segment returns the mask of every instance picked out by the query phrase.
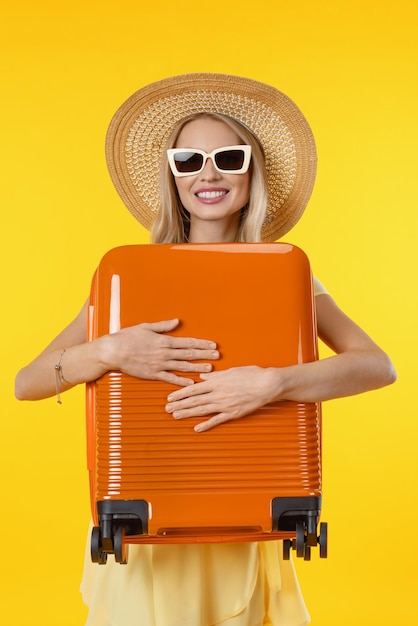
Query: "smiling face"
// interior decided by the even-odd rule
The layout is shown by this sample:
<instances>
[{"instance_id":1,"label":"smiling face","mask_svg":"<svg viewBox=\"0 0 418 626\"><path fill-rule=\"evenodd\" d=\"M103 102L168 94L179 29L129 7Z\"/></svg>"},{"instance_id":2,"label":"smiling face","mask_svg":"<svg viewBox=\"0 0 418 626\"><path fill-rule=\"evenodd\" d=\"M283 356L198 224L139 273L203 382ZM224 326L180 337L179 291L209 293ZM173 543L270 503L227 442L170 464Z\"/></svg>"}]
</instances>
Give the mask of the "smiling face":
<instances>
[{"instance_id":1,"label":"smiling face","mask_svg":"<svg viewBox=\"0 0 418 626\"><path fill-rule=\"evenodd\" d=\"M248 203L250 192L250 173L238 174L221 173L215 167L210 157L206 162L204 169L198 174L183 177L174 179L181 202L190 215L190 228L189 241L233 241L236 234L242 208ZM188 148L199 149L209 153L218 148L242 144L243 142L234 130L222 121L208 117L203 117L187 123L181 131L176 142L176 148Z\"/></svg>"}]
</instances>

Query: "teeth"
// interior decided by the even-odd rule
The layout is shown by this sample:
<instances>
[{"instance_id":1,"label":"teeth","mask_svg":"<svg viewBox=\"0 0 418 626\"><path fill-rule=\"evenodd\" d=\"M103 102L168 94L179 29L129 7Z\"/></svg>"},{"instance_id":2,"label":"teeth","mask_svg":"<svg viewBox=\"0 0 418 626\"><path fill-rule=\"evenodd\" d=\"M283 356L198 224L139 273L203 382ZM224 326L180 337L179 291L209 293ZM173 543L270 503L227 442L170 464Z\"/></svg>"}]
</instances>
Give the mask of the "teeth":
<instances>
[{"instance_id":1,"label":"teeth","mask_svg":"<svg viewBox=\"0 0 418 626\"><path fill-rule=\"evenodd\" d=\"M227 191L205 191L207 192L203 192L197 193L197 196L201 198L208 199L212 199L220 197L226 195Z\"/></svg>"}]
</instances>

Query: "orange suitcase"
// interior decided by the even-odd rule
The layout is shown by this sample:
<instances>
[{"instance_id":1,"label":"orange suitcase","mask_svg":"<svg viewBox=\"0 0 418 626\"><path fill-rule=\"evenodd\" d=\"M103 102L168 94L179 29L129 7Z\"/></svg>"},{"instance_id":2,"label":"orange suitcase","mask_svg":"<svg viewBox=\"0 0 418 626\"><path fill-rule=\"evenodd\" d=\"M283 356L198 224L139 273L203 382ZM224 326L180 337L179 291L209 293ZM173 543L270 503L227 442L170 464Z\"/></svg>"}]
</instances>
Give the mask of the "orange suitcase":
<instances>
[{"instance_id":1,"label":"orange suitcase","mask_svg":"<svg viewBox=\"0 0 418 626\"><path fill-rule=\"evenodd\" d=\"M317 531L321 508L321 420L319 403L278 402L267 406L243 418L223 424L205 433L194 433L193 426L203 418L175 420L163 410L173 386L159 381L140 380L113 370L87 386L87 445L93 524L91 550L93 562L105 563L108 554L114 554L117 562L126 563L128 543L238 542L283 539L285 559L293 548L299 556L309 559L311 546L320 545L320 556L326 556L326 524L321 523L319 537ZM104 256L93 278L89 308L88 341L137 323L180 318L182 325L171 334L216 340L222 357L213 363L215 370L244 365L274 366L278 367L316 360L317 344L313 288L309 260L299 248L286 243L230 243L226 244L134 245L113 249Z\"/></svg>"}]
</instances>

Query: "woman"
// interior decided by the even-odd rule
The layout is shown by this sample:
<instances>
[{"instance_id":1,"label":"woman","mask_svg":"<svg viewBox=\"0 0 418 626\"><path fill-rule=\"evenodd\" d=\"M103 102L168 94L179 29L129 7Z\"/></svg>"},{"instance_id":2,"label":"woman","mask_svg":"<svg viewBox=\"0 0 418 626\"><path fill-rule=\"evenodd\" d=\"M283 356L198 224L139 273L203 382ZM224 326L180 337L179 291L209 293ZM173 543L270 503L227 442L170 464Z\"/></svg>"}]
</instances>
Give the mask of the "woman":
<instances>
[{"instance_id":1,"label":"woman","mask_svg":"<svg viewBox=\"0 0 418 626\"><path fill-rule=\"evenodd\" d=\"M117 112L109 128L107 144L108 163L113 182L132 213L146 226L152 226L154 243L188 242L193 243L275 240L289 230L303 212L313 186L316 160L315 149L310 129L297 107L286 96L269 86L246 79L211 74L174 77L149 86L134 94ZM389 358L360 328L341 311L317 280L315 286L319 337L335 351L335 357L285 368L259 368L257 364L211 373L211 362L219 357L214 338L184 338L169 336L180 321L171 320L143 323L85 344L86 305L76 319L31 363L17 374L16 394L19 399L39 399L95 379L110 370L120 370L136 377L166 381L174 384L165 408L174 418L203 417L194 430L202 432L230 420L237 419L270 402L280 400L314 402L359 393L392 383L396 376ZM229 626L300 625L310 622L291 562L282 562L276 541L263 544L160 546L132 546L127 567L109 562L104 568L91 564L87 554L82 589L89 611L88 626L207 626L217 624ZM199 384L188 378L189 371L201 373Z\"/></svg>"}]
</instances>

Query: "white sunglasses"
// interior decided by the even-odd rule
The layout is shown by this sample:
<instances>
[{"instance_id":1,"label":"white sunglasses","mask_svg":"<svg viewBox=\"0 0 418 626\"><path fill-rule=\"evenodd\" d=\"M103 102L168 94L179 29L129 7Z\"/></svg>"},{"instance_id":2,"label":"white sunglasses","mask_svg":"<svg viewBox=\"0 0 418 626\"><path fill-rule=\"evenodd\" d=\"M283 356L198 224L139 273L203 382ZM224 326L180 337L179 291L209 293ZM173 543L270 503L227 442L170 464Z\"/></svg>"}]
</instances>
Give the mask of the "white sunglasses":
<instances>
[{"instance_id":1,"label":"white sunglasses","mask_svg":"<svg viewBox=\"0 0 418 626\"><path fill-rule=\"evenodd\" d=\"M250 164L251 154L251 145L237 145L235 146L228 146L216 149L209 153L204 152L203 150L188 148L175 148L167 150L168 159L171 170L175 177L183 177L198 174L204 169L207 159L211 158L215 167L219 172L224 173L242 174L247 172Z\"/></svg>"}]
</instances>

